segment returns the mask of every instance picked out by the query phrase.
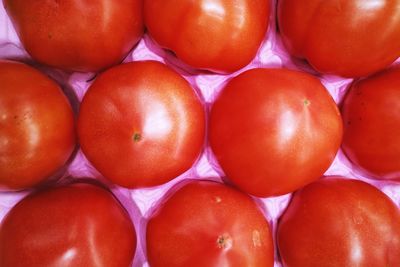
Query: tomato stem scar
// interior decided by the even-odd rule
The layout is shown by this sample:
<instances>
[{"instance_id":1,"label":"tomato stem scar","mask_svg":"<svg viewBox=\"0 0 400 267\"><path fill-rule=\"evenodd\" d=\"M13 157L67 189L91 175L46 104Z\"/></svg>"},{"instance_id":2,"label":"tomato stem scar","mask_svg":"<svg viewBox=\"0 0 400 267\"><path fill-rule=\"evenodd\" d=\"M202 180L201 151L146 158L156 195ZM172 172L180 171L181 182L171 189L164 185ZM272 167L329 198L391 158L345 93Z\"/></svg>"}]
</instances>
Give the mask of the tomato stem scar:
<instances>
[{"instance_id":1,"label":"tomato stem scar","mask_svg":"<svg viewBox=\"0 0 400 267\"><path fill-rule=\"evenodd\" d=\"M133 138L134 141L137 142L141 140L141 135L138 133L134 133Z\"/></svg>"},{"instance_id":2,"label":"tomato stem scar","mask_svg":"<svg viewBox=\"0 0 400 267\"><path fill-rule=\"evenodd\" d=\"M217 240L217 244L218 248L227 249L231 248L232 246L232 239L229 234L226 234L219 236Z\"/></svg>"},{"instance_id":3,"label":"tomato stem scar","mask_svg":"<svg viewBox=\"0 0 400 267\"><path fill-rule=\"evenodd\" d=\"M308 99L304 99L303 103L304 103L305 106L309 106L310 105L310 101Z\"/></svg>"}]
</instances>

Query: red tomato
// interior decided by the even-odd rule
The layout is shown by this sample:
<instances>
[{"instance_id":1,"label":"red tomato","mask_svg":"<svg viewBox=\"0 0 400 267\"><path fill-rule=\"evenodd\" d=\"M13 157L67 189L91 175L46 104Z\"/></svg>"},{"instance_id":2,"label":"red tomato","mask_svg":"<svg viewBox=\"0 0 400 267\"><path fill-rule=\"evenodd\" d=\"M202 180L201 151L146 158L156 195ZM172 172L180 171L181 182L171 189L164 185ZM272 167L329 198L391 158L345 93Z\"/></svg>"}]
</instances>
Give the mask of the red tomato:
<instances>
[{"instance_id":1,"label":"red tomato","mask_svg":"<svg viewBox=\"0 0 400 267\"><path fill-rule=\"evenodd\" d=\"M206 69L221 72L233 72L247 65L254 58L267 30L269 22L270 5L269 0L194 0L190 1L184 0L144 0L144 16L147 29L154 40L163 47L171 50L184 62L196 68Z\"/></svg>"},{"instance_id":2,"label":"red tomato","mask_svg":"<svg viewBox=\"0 0 400 267\"><path fill-rule=\"evenodd\" d=\"M374 176L379 179L396 179L400 181L400 67L396 67L365 79L355 82L350 89L343 103L342 111L344 123L344 130L343 149L351 161Z\"/></svg>"},{"instance_id":3,"label":"red tomato","mask_svg":"<svg viewBox=\"0 0 400 267\"><path fill-rule=\"evenodd\" d=\"M393 202L383 193L367 183L355 180L341 179L336 177L331 179L323 179L313 183L296 192L287 209L280 219L277 232L277 240L283 266L288 267L313 267L317 266L330 267L345 267L400 266L400 212Z\"/></svg>"},{"instance_id":4,"label":"red tomato","mask_svg":"<svg viewBox=\"0 0 400 267\"><path fill-rule=\"evenodd\" d=\"M90 87L83 100L79 116L78 129L82 150L95 167L107 178L117 184L132 188L152 186L164 183L174 178L190 168L201 152L204 140L205 130L205 112L196 94L187 81L177 73L163 64L153 61L143 61L124 64L113 68L100 75Z\"/></svg>"},{"instance_id":5,"label":"red tomato","mask_svg":"<svg viewBox=\"0 0 400 267\"><path fill-rule=\"evenodd\" d=\"M334 101L319 80L310 75L299 72L281 69L254 69L245 72L234 78L228 83L216 100L211 111L209 134L211 147L217 159L228 178L243 191L257 196L266 197L289 193L317 179L325 172L332 162L340 145L342 134L342 124L340 114Z\"/></svg>"},{"instance_id":6,"label":"red tomato","mask_svg":"<svg viewBox=\"0 0 400 267\"><path fill-rule=\"evenodd\" d=\"M47 1L3 0L4 5L27 52L38 62L69 71L98 71L119 63L139 40L143 34L142 0L89 0Z\"/></svg>"},{"instance_id":7,"label":"red tomato","mask_svg":"<svg viewBox=\"0 0 400 267\"><path fill-rule=\"evenodd\" d=\"M323 0L278 0L278 16L279 26L283 41L290 53L297 57L304 58L315 68L321 72L335 74L347 77L353 77L366 76L386 67L400 56L400 0L333 0L329 1Z\"/></svg>"},{"instance_id":8,"label":"red tomato","mask_svg":"<svg viewBox=\"0 0 400 267\"><path fill-rule=\"evenodd\" d=\"M0 188L21 189L33 186L45 180L63 166L70 156L75 146L74 114L68 100L58 85L46 76L35 69L24 64L10 61L0 60Z\"/></svg>"},{"instance_id":9,"label":"red tomato","mask_svg":"<svg viewBox=\"0 0 400 267\"><path fill-rule=\"evenodd\" d=\"M98 267L130 267L134 256L136 245L136 236L134 228L128 214L110 192L98 186L84 183L77 183L69 185L48 189L29 195L15 206L6 216L2 223L0 230L0 266L5 267Z\"/></svg>"},{"instance_id":10,"label":"red tomato","mask_svg":"<svg viewBox=\"0 0 400 267\"><path fill-rule=\"evenodd\" d=\"M262 267L272 267L274 263L274 249L269 224L253 200L247 195L227 186L212 181L192 181L179 189L158 208L148 221L146 237L147 241L147 251L149 264L153 267L183 267L189 266L194 267L219 266L241 267L245 266Z\"/></svg>"}]
</instances>

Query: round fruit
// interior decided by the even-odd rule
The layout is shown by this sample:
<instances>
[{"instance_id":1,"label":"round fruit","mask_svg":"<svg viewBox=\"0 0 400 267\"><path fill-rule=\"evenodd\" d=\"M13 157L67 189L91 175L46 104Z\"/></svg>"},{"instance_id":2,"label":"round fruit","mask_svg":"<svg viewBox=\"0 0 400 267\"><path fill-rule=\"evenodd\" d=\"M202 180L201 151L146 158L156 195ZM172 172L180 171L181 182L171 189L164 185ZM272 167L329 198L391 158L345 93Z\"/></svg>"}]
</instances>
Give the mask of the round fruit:
<instances>
[{"instance_id":1,"label":"round fruit","mask_svg":"<svg viewBox=\"0 0 400 267\"><path fill-rule=\"evenodd\" d=\"M223 184L209 181L192 181L177 189L154 213L148 221L146 237L147 241L147 251L149 264L153 267L178 267L191 266L196 267L213 266L217 267L224 266L240 267L244 266L263 267L272 267L274 263L274 249L269 224L255 203L249 196Z\"/></svg>"},{"instance_id":2,"label":"round fruit","mask_svg":"<svg viewBox=\"0 0 400 267\"><path fill-rule=\"evenodd\" d=\"M144 15L147 28L153 39L160 45L171 50L183 61L193 67L221 72L233 72L247 65L255 56L265 36L269 22L270 0L242 0L238 1L226 0L144 0Z\"/></svg>"},{"instance_id":3,"label":"round fruit","mask_svg":"<svg viewBox=\"0 0 400 267\"><path fill-rule=\"evenodd\" d=\"M347 77L354 77L367 76L388 66L400 56L400 0L333 0L329 1L323 0L278 0L278 15L279 27L284 43L291 54L297 57L304 58L317 70L321 72L335 74Z\"/></svg>"},{"instance_id":4,"label":"round fruit","mask_svg":"<svg viewBox=\"0 0 400 267\"><path fill-rule=\"evenodd\" d=\"M127 212L109 191L99 186L85 183L75 183L68 185L46 189L29 195L17 204L5 217L0 228L0 266L7 267L27 266L32 267L52 266L57 267L97 267L101 266L114 267L130 267L136 249L136 236L134 227Z\"/></svg>"},{"instance_id":5,"label":"round fruit","mask_svg":"<svg viewBox=\"0 0 400 267\"><path fill-rule=\"evenodd\" d=\"M37 185L56 173L68 160L75 146L74 114L67 98L57 84L39 71L25 64L10 61L0 60L0 182L0 187L7 189L22 189Z\"/></svg>"},{"instance_id":6,"label":"round fruit","mask_svg":"<svg viewBox=\"0 0 400 267\"><path fill-rule=\"evenodd\" d=\"M110 69L99 76L89 89L84 98L81 106L78 123L78 129L81 146L83 151L93 165L107 178L119 185L131 188L145 187L159 185L176 177L191 167L201 152L204 140L205 130L205 114L204 109L198 97L187 81L177 73L163 64L153 61L143 61L124 64Z\"/></svg>"},{"instance_id":7,"label":"round fruit","mask_svg":"<svg viewBox=\"0 0 400 267\"><path fill-rule=\"evenodd\" d=\"M304 73L282 69L252 69L241 74L230 81L218 97L212 107L211 111L209 131L210 145L217 159L228 178L238 187L245 192L258 196L265 197L285 194L293 191L319 178L328 168L332 162L340 145L342 136L342 123L339 111L331 96L317 78Z\"/></svg>"},{"instance_id":8,"label":"round fruit","mask_svg":"<svg viewBox=\"0 0 400 267\"><path fill-rule=\"evenodd\" d=\"M96 72L121 62L127 54L139 40L143 33L143 16L142 11L143 5L142 0L93 0L45 1L3 0L4 6L12 21L22 43L29 54L37 61L44 64L69 71Z\"/></svg>"},{"instance_id":9,"label":"round fruit","mask_svg":"<svg viewBox=\"0 0 400 267\"><path fill-rule=\"evenodd\" d=\"M353 83L346 96L343 102L342 111L344 126L344 135L342 147L345 153L356 166L360 167L369 174L378 179L396 179L400 181L400 67L395 67L365 79L357 81Z\"/></svg>"},{"instance_id":10,"label":"round fruit","mask_svg":"<svg viewBox=\"0 0 400 267\"><path fill-rule=\"evenodd\" d=\"M332 267L343 267L400 266L400 212L398 208L387 196L376 188L362 181L343 179L339 177L322 179L307 186L295 193L287 209L280 219L277 232L277 240L283 266L288 267L313 267L317 266Z\"/></svg>"}]
</instances>

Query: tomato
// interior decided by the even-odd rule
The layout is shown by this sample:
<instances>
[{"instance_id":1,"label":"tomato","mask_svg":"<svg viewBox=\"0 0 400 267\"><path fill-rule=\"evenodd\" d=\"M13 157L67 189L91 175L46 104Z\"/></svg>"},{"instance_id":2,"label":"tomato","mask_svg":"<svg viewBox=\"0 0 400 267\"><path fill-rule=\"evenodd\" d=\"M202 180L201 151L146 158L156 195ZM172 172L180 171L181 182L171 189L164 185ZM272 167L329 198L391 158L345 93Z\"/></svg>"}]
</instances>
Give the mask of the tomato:
<instances>
[{"instance_id":1,"label":"tomato","mask_svg":"<svg viewBox=\"0 0 400 267\"><path fill-rule=\"evenodd\" d=\"M346 77L354 77L367 76L388 66L400 56L400 0L333 0L329 1L321 0L278 0L278 22L283 41L290 53L296 57L305 58L316 69L321 72L339 75Z\"/></svg>"},{"instance_id":2,"label":"tomato","mask_svg":"<svg viewBox=\"0 0 400 267\"><path fill-rule=\"evenodd\" d=\"M95 72L119 63L139 40L143 32L142 0L84 0L50 1L3 0L5 8L12 21L22 43L29 54L37 61L43 64L69 71Z\"/></svg>"},{"instance_id":3,"label":"tomato","mask_svg":"<svg viewBox=\"0 0 400 267\"><path fill-rule=\"evenodd\" d=\"M400 67L396 67L365 79L354 82L348 92L343 102L342 111L344 123L344 128L343 149L345 153L354 164L373 176L379 179L396 179L400 181Z\"/></svg>"},{"instance_id":4,"label":"tomato","mask_svg":"<svg viewBox=\"0 0 400 267\"><path fill-rule=\"evenodd\" d=\"M233 72L247 65L255 56L268 28L270 8L270 0L194 0L190 1L184 0L144 0L144 17L147 28L152 38L161 46L171 50L184 62L195 68L206 69L221 72Z\"/></svg>"},{"instance_id":5,"label":"tomato","mask_svg":"<svg viewBox=\"0 0 400 267\"><path fill-rule=\"evenodd\" d=\"M209 132L210 145L218 161L226 175L235 185L245 192L262 197L274 196L289 193L320 177L331 164L340 145L342 134L342 124L340 114L334 101L319 80L310 75L304 73L282 69L252 69L241 74L230 81L217 98L211 109Z\"/></svg>"},{"instance_id":6,"label":"tomato","mask_svg":"<svg viewBox=\"0 0 400 267\"><path fill-rule=\"evenodd\" d=\"M285 267L312 267L316 266L333 267L347 267L400 266L400 212L394 203L383 193L376 188L362 181L343 179L339 177L334 177L330 179L322 179L307 186L295 193L286 211L280 219L277 231L277 240L281 258Z\"/></svg>"},{"instance_id":7,"label":"tomato","mask_svg":"<svg viewBox=\"0 0 400 267\"><path fill-rule=\"evenodd\" d=\"M134 227L128 214L112 194L102 187L86 183L76 183L68 185L43 190L29 195L16 205L3 220L0 230L0 266L7 267L26 266L33 267L130 267L134 256L136 245L136 236Z\"/></svg>"},{"instance_id":8,"label":"tomato","mask_svg":"<svg viewBox=\"0 0 400 267\"><path fill-rule=\"evenodd\" d=\"M205 114L204 109L196 94L187 81L177 73L168 67L158 62L152 61L143 61L124 64L113 68L100 75L91 86L83 99L78 121L78 130L81 146L83 151L93 165L107 178L117 184L132 188L153 186L164 183L174 178L190 168L201 152L205 136Z\"/></svg>"},{"instance_id":9,"label":"tomato","mask_svg":"<svg viewBox=\"0 0 400 267\"><path fill-rule=\"evenodd\" d=\"M47 179L63 166L69 158L75 146L74 115L70 103L57 84L39 71L25 64L10 61L0 60L0 182L0 188L11 189L21 189L33 186Z\"/></svg>"},{"instance_id":10,"label":"tomato","mask_svg":"<svg viewBox=\"0 0 400 267\"><path fill-rule=\"evenodd\" d=\"M222 266L240 267L244 266L263 267L272 267L274 263L274 249L269 224L253 200L247 195L232 188L216 182L208 181L193 181L186 184L173 193L152 215L148 222L146 235L148 260L151 267L166 266L170 267L189 266L198 267L213 266L217 267Z\"/></svg>"}]
</instances>

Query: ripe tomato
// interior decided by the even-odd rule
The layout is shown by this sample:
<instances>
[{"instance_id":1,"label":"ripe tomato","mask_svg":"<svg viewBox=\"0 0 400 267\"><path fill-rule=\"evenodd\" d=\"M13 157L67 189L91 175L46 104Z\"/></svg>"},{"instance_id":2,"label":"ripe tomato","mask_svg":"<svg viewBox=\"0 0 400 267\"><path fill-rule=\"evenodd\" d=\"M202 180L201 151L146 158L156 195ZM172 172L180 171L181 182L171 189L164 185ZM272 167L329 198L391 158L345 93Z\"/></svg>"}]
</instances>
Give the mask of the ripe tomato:
<instances>
[{"instance_id":1,"label":"ripe tomato","mask_svg":"<svg viewBox=\"0 0 400 267\"><path fill-rule=\"evenodd\" d=\"M280 219L277 232L277 240L283 266L288 267L313 267L317 266L330 267L347 267L400 266L400 212L394 203L383 193L374 187L362 181L343 179L335 177L330 179L323 179L313 183L296 192L287 209Z\"/></svg>"},{"instance_id":2,"label":"ripe tomato","mask_svg":"<svg viewBox=\"0 0 400 267\"><path fill-rule=\"evenodd\" d=\"M212 181L192 181L179 189L158 208L148 221L146 237L148 261L152 267L178 267L189 266L198 267L213 266L217 267L222 266L240 267L244 266L263 267L272 267L274 262L274 249L269 224L253 200L247 195L227 186Z\"/></svg>"},{"instance_id":3,"label":"ripe tomato","mask_svg":"<svg viewBox=\"0 0 400 267\"><path fill-rule=\"evenodd\" d=\"M124 64L113 68L100 75L91 86L84 97L81 107L78 123L78 131L82 150L95 167L107 178L117 184L132 188L152 186L164 183L174 178L190 168L201 152L205 134L205 112L196 94L187 81L177 73L163 64L153 61L143 61Z\"/></svg>"},{"instance_id":4,"label":"ripe tomato","mask_svg":"<svg viewBox=\"0 0 400 267\"><path fill-rule=\"evenodd\" d=\"M46 189L30 195L17 204L6 216L2 223L0 230L0 266L7 267L27 266L32 267L97 267L101 266L114 267L129 267L134 256L136 245L136 236L134 228L128 214L111 193L101 187L85 183L76 183L55 188Z\"/></svg>"},{"instance_id":5,"label":"ripe tomato","mask_svg":"<svg viewBox=\"0 0 400 267\"><path fill-rule=\"evenodd\" d=\"M43 181L53 174L66 163L75 146L74 114L68 100L58 85L46 76L35 69L24 64L10 61L0 60L0 188L15 189L21 189L33 186Z\"/></svg>"},{"instance_id":6,"label":"ripe tomato","mask_svg":"<svg viewBox=\"0 0 400 267\"><path fill-rule=\"evenodd\" d=\"M119 63L139 40L143 32L142 0L88 0L48 1L3 0L5 8L13 23L22 43L29 54L38 62L69 71L98 71Z\"/></svg>"},{"instance_id":7,"label":"ripe tomato","mask_svg":"<svg viewBox=\"0 0 400 267\"><path fill-rule=\"evenodd\" d=\"M400 180L400 66L380 73L360 81L356 81L351 87L343 103L342 111L344 123L344 130L343 149L351 161L377 178L382 179L395 179Z\"/></svg>"},{"instance_id":8,"label":"ripe tomato","mask_svg":"<svg viewBox=\"0 0 400 267\"><path fill-rule=\"evenodd\" d=\"M400 56L400 0L333 0L329 1L323 0L278 0L278 16L279 26L283 41L290 53L294 56L307 59L310 64L320 72L336 74L347 77L355 77L366 76L386 67Z\"/></svg>"},{"instance_id":9,"label":"ripe tomato","mask_svg":"<svg viewBox=\"0 0 400 267\"><path fill-rule=\"evenodd\" d=\"M194 0L190 1L184 0L144 0L144 13L145 23L150 34L155 41L163 47L171 50L184 62L196 68L206 69L221 72L233 72L247 65L254 58L267 30L269 22L270 5L269 0Z\"/></svg>"},{"instance_id":10,"label":"ripe tomato","mask_svg":"<svg viewBox=\"0 0 400 267\"><path fill-rule=\"evenodd\" d=\"M264 197L285 194L291 192L320 177L331 164L340 145L342 134L342 124L340 114L334 101L319 80L310 75L299 72L281 69L254 69L245 72L234 78L228 83L216 100L212 107L210 118L209 135L211 147L217 159L228 178L243 191L258 196Z\"/></svg>"}]
</instances>

